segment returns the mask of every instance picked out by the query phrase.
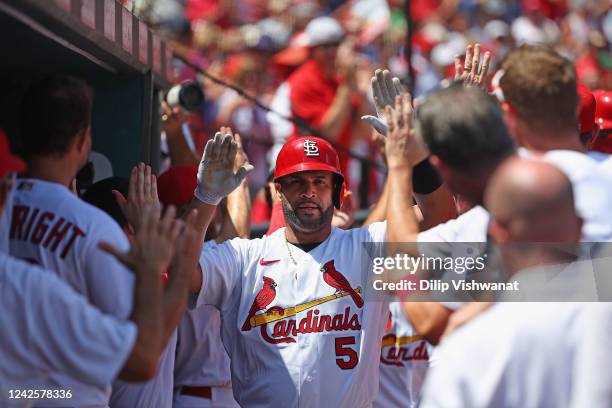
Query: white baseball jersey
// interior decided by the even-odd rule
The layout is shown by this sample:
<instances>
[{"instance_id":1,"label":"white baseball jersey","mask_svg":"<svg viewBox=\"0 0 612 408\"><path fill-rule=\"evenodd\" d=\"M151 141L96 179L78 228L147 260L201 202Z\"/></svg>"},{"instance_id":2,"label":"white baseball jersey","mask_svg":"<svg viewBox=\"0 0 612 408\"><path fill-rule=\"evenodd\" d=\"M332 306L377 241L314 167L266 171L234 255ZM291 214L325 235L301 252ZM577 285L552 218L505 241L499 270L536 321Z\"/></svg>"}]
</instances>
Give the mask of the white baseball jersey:
<instances>
[{"instance_id":1,"label":"white baseball jersey","mask_svg":"<svg viewBox=\"0 0 612 408\"><path fill-rule=\"evenodd\" d=\"M478 205L455 218L419 233L417 237L420 252L429 256L442 258L467 256L474 257L485 252L487 239L487 233L490 216L486 209ZM450 299L450 295L443 298L440 303L451 310L455 310L461 307L467 299L462 298ZM444 279L454 279L455 271L444 271ZM431 294L435 297L440 295L437 291ZM465 273L470 273L467 269Z\"/></svg>"},{"instance_id":2,"label":"white baseball jersey","mask_svg":"<svg viewBox=\"0 0 612 408\"><path fill-rule=\"evenodd\" d=\"M437 348L437 364L431 366L424 386L421 407L556 407L609 407L612 403L610 339L612 335L612 303L498 303L482 314L456 331ZM598 401L595 405L586 402ZM589 367L599 371L589 371Z\"/></svg>"},{"instance_id":3,"label":"white baseball jersey","mask_svg":"<svg viewBox=\"0 0 612 408\"><path fill-rule=\"evenodd\" d=\"M570 179L573 188L576 211L583 219L582 242L605 242L612 241L612 217L610 217L610 208L612 208L612 177L601 170L599 163L587 155L579 152L567 150L550 150L543 155L544 160L558 168ZM530 157L532 153L521 147L518 154L523 157Z\"/></svg>"},{"instance_id":4,"label":"white baseball jersey","mask_svg":"<svg viewBox=\"0 0 612 408\"><path fill-rule=\"evenodd\" d=\"M386 235L386 223L376 223L367 227L345 230L334 228L326 240L307 253L285 241L285 227L260 239L251 240L233 239L203 252L200 261L203 277L202 288L197 301L197 305L208 304L216 306L221 312L223 342L231 358L232 383L236 400L244 407L318 407L325 406L358 408L372 405L378 390L380 344L388 315L388 301L363 301L366 270L364 242L384 242Z\"/></svg>"},{"instance_id":5,"label":"white baseball jersey","mask_svg":"<svg viewBox=\"0 0 612 408\"><path fill-rule=\"evenodd\" d=\"M221 318L219 310L212 306L205 305L186 312L179 326L174 378L175 384L174 407L202 407L237 408L238 404L233 397L231 386L230 360L221 340ZM179 389L183 386L200 387L208 386L212 388L212 399L190 396L181 394Z\"/></svg>"},{"instance_id":6,"label":"white baseball jersey","mask_svg":"<svg viewBox=\"0 0 612 408\"><path fill-rule=\"evenodd\" d=\"M63 373L70 378L78 378L102 395L108 384L120 371L131 351L136 338L137 328L133 323L103 314L53 274L36 266L0 253L0 326L2 330L0 337L0 348L2 355L0 359L0 403L1 407L23 404L24 400L10 400L9 390L41 389L52 373ZM64 406L74 406L74 399L44 400L45 406L54 401ZM64 393L70 389L74 393L70 388L63 388Z\"/></svg>"},{"instance_id":7,"label":"white baseball jersey","mask_svg":"<svg viewBox=\"0 0 612 408\"><path fill-rule=\"evenodd\" d=\"M582 242L603 242L612 241L612 219L609 215L609 210L612 206L612 162L607 155L596 152L591 152L587 155L579 152L564 150L550 150L543 155L543 159L563 171L571 181L574 191L576 209L578 213L584 220L582 235ZM420 233L418 237L418 242L485 242L489 216L488 212L479 205L454 219ZM526 148L519 148L518 152L521 157L532 157L531 153Z\"/></svg>"},{"instance_id":8,"label":"white baseball jersey","mask_svg":"<svg viewBox=\"0 0 612 408\"><path fill-rule=\"evenodd\" d=\"M424 382L429 364L429 355L431 351L431 347L425 339L416 332L406 317L401 302L396 301L389 304L389 327L382 339L380 362L380 391L372 407L378 408L416 407L419 401L421 388Z\"/></svg>"},{"instance_id":9,"label":"white baseball jersey","mask_svg":"<svg viewBox=\"0 0 612 408\"><path fill-rule=\"evenodd\" d=\"M4 211L0 215L0 252L8 254L9 252L9 241L10 215L12 204L12 190L8 195L7 200Z\"/></svg>"},{"instance_id":10,"label":"white baseball jersey","mask_svg":"<svg viewBox=\"0 0 612 408\"><path fill-rule=\"evenodd\" d=\"M112 384L112 392L110 398L109 406L116 408L146 408L150 407L163 408L169 408L173 406L172 401L174 381L174 364L176 348L177 335L175 330L169 340L167 345L160 357L158 365L158 372L154 378L144 383L136 383L119 380L115 380Z\"/></svg>"},{"instance_id":11,"label":"white baseball jersey","mask_svg":"<svg viewBox=\"0 0 612 408\"><path fill-rule=\"evenodd\" d=\"M586 154L592 159L598 163L600 169L609 175L612 175L612 155L596 151L590 151Z\"/></svg>"},{"instance_id":12,"label":"white baseball jersey","mask_svg":"<svg viewBox=\"0 0 612 408\"><path fill-rule=\"evenodd\" d=\"M487 242L487 230L490 216L486 209L478 205L458 216L458 217L419 233L417 238L419 243L431 243Z\"/></svg>"},{"instance_id":13,"label":"white baseball jersey","mask_svg":"<svg viewBox=\"0 0 612 408\"><path fill-rule=\"evenodd\" d=\"M238 407L231 390L230 360L221 340L221 316L219 310L213 306L204 305L194 309L186 311L178 328L178 335L174 374L174 382L175 390L173 407L177 408L182 407L210 407L229 408ZM208 386L213 388L211 399L182 395L179 388L183 386L190 386L197 387ZM203 251L211 250L217 244L211 240L204 243Z\"/></svg>"},{"instance_id":14,"label":"white baseball jersey","mask_svg":"<svg viewBox=\"0 0 612 408\"><path fill-rule=\"evenodd\" d=\"M134 275L113 257L98 248L99 242L105 241L124 251L130 249L127 238L116 222L105 213L81 200L60 184L30 179L19 179L14 190L10 234L10 251L13 256L41 265L46 269L54 272L75 290L85 296L89 302L104 313L127 319L131 313L133 303ZM110 393L110 383L105 391L74 378L52 373L48 382L39 386L69 389L73 391L75 405L107 406ZM62 405L59 400L56 405Z\"/></svg>"}]
</instances>

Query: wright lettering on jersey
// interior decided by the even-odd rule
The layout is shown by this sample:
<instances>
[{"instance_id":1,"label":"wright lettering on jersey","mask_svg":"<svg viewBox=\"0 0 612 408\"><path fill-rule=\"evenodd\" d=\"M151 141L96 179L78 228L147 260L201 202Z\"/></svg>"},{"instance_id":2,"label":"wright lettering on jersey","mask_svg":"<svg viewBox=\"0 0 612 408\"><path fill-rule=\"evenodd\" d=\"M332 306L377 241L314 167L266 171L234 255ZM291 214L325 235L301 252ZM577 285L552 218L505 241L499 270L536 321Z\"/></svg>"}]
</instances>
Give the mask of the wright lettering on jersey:
<instances>
[{"instance_id":1,"label":"wright lettering on jersey","mask_svg":"<svg viewBox=\"0 0 612 408\"><path fill-rule=\"evenodd\" d=\"M39 265L56 274L76 291L86 297L88 302L103 312L126 320L132 312L134 275L113 257L99 249L98 244L102 241L111 243L120 250L129 250L129 244L127 238L117 223L105 213L79 199L63 185L34 179L19 179L13 192L13 203L10 233L10 255ZM52 374L47 384L40 384L40 388L52 388L71 389L73 397L69 403L76 406L107 406L110 393L110 384L103 388L95 387L58 374ZM44 404L50 406L63 404L58 400Z\"/></svg>"}]
</instances>

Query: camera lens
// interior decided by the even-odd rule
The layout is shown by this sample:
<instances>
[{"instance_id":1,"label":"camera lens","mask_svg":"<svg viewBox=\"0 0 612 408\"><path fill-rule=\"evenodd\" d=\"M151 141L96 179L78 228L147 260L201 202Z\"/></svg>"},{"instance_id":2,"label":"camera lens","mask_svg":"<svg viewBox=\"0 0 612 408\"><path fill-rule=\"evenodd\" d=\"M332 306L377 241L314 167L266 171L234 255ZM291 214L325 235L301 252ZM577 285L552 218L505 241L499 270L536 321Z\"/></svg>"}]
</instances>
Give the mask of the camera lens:
<instances>
[{"instance_id":1,"label":"camera lens","mask_svg":"<svg viewBox=\"0 0 612 408\"><path fill-rule=\"evenodd\" d=\"M204 95L198 82L192 80L188 80L174 86L168 91L166 98L167 103L173 108L179 106L190 112L197 110L202 104L204 100Z\"/></svg>"}]
</instances>

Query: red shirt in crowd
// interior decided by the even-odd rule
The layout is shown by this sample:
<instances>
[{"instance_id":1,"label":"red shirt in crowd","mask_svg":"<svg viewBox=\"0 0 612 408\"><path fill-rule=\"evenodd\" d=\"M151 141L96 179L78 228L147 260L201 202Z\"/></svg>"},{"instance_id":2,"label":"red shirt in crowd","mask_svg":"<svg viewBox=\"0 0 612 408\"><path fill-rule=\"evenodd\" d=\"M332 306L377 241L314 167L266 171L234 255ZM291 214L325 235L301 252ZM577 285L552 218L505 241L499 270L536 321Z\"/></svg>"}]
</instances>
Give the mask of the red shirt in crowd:
<instances>
[{"instance_id":1,"label":"red shirt in crowd","mask_svg":"<svg viewBox=\"0 0 612 408\"><path fill-rule=\"evenodd\" d=\"M567 0L521 0L521 8L523 11L528 10L539 10L545 17L553 20L557 20L561 18L567 14Z\"/></svg>"},{"instance_id":2,"label":"red shirt in crowd","mask_svg":"<svg viewBox=\"0 0 612 408\"><path fill-rule=\"evenodd\" d=\"M311 126L316 129L320 127L326 113L331 106L335 98L337 89L340 83L337 79L330 79L325 76L317 63L313 60L309 60L295 71L288 79L290 86L290 99L292 111L294 115L304 120ZM346 121L336 143L349 149L351 140L352 114ZM349 156L340 148L338 152L340 159L342 172L346 177L347 173ZM304 136L295 125L293 132L289 139ZM357 97L352 100L353 109L358 110L361 101Z\"/></svg>"},{"instance_id":3,"label":"red shirt in crowd","mask_svg":"<svg viewBox=\"0 0 612 408\"><path fill-rule=\"evenodd\" d=\"M436 13L442 2L441 0L414 0L410 3L411 7L411 16L414 22L420 23L424 21Z\"/></svg>"}]
</instances>

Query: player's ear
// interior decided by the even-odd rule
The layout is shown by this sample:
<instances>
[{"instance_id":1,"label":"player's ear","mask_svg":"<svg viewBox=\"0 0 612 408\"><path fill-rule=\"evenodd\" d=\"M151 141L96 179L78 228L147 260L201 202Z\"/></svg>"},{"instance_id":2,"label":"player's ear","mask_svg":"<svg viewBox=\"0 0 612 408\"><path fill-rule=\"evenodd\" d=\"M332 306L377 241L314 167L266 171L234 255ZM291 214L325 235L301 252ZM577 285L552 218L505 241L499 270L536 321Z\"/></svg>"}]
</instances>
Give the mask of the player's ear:
<instances>
[{"instance_id":1,"label":"player's ear","mask_svg":"<svg viewBox=\"0 0 612 408\"><path fill-rule=\"evenodd\" d=\"M517 123L520 118L519 112L507 102L502 102L501 107L503 114L503 119L506 126L511 135L517 134L516 129L519 123Z\"/></svg>"},{"instance_id":2,"label":"player's ear","mask_svg":"<svg viewBox=\"0 0 612 408\"><path fill-rule=\"evenodd\" d=\"M90 139L90 128L86 127L78 132L75 138L74 145L79 153L87 152L88 154Z\"/></svg>"},{"instance_id":3,"label":"player's ear","mask_svg":"<svg viewBox=\"0 0 612 408\"><path fill-rule=\"evenodd\" d=\"M280 182L274 182L273 184L274 186L275 191L276 189L276 194L278 194L282 193L282 186Z\"/></svg>"},{"instance_id":4,"label":"player's ear","mask_svg":"<svg viewBox=\"0 0 612 408\"><path fill-rule=\"evenodd\" d=\"M448 180L449 174L456 173L451 169L441 160L439 156L432 154L429 158L430 163L442 178L444 180Z\"/></svg>"},{"instance_id":5,"label":"player's ear","mask_svg":"<svg viewBox=\"0 0 612 408\"><path fill-rule=\"evenodd\" d=\"M437 155L433 155L433 153L429 158L429 160L431 164L436 170L440 171L440 168L443 164L439 157Z\"/></svg>"}]
</instances>

